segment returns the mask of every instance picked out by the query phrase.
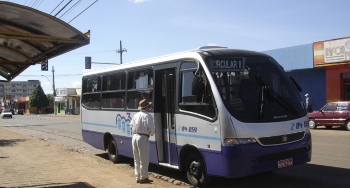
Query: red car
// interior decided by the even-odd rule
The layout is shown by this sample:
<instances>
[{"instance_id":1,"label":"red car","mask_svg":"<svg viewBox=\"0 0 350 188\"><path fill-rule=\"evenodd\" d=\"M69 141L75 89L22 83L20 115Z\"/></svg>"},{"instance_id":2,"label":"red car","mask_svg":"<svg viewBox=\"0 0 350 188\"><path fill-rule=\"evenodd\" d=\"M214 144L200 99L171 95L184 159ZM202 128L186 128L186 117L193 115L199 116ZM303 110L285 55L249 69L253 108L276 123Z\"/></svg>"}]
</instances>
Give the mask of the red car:
<instances>
[{"instance_id":1,"label":"red car","mask_svg":"<svg viewBox=\"0 0 350 188\"><path fill-rule=\"evenodd\" d=\"M308 114L309 120L309 127L312 129L316 129L318 125L319 126L324 126L328 129L330 129L334 126L340 126L344 127L348 130L350 130L350 101L340 101L336 102L332 102L328 103L318 111L315 111Z\"/></svg>"}]
</instances>

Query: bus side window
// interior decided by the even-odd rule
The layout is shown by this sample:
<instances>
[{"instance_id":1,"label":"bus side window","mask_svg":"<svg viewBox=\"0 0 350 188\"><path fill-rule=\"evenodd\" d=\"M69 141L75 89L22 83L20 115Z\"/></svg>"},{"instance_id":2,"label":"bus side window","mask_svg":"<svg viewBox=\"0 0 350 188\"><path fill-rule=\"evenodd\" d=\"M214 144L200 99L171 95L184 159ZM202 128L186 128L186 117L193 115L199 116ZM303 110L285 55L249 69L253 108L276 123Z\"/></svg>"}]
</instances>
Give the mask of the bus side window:
<instances>
[{"instance_id":1,"label":"bus side window","mask_svg":"<svg viewBox=\"0 0 350 188\"><path fill-rule=\"evenodd\" d=\"M137 109L141 100L146 99L152 102L153 90L153 69L149 68L148 68L136 71L130 71L128 74L128 84L126 102L126 107L129 109Z\"/></svg>"},{"instance_id":2,"label":"bus side window","mask_svg":"<svg viewBox=\"0 0 350 188\"><path fill-rule=\"evenodd\" d=\"M102 76L102 102L101 107L104 108L124 108L125 94L125 84L126 76L125 72L113 72Z\"/></svg>"},{"instance_id":3,"label":"bus side window","mask_svg":"<svg viewBox=\"0 0 350 188\"><path fill-rule=\"evenodd\" d=\"M100 94L84 94L82 98L82 104L88 108L100 108Z\"/></svg>"},{"instance_id":4,"label":"bus side window","mask_svg":"<svg viewBox=\"0 0 350 188\"><path fill-rule=\"evenodd\" d=\"M83 86L82 101L82 105L86 106L88 108L100 108L101 102L100 95L101 87L100 80L101 82L101 77L99 76L93 76L95 77L83 78Z\"/></svg>"}]
</instances>

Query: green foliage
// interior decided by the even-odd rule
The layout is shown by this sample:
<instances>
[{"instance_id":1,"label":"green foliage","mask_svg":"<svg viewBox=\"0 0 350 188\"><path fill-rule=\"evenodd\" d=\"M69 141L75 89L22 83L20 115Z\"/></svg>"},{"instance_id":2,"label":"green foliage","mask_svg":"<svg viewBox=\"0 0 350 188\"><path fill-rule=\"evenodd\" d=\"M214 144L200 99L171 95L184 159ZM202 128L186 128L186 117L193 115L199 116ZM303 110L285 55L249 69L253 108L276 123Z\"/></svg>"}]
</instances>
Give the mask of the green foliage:
<instances>
[{"instance_id":1,"label":"green foliage","mask_svg":"<svg viewBox=\"0 0 350 188\"><path fill-rule=\"evenodd\" d=\"M42 88L39 84L34 90L31 96L29 101L29 105L33 107L37 107L38 110L49 105L49 101Z\"/></svg>"},{"instance_id":2,"label":"green foliage","mask_svg":"<svg viewBox=\"0 0 350 188\"><path fill-rule=\"evenodd\" d=\"M54 97L53 94L48 94L46 95L49 101L52 101Z\"/></svg>"}]
</instances>

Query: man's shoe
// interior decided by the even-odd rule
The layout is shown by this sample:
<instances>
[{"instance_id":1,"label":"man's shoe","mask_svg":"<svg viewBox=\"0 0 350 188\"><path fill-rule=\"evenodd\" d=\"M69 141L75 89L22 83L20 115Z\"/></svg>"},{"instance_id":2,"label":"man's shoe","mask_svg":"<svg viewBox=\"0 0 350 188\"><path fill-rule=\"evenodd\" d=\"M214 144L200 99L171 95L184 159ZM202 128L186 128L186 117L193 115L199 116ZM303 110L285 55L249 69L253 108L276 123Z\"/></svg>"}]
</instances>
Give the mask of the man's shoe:
<instances>
[{"instance_id":1,"label":"man's shoe","mask_svg":"<svg viewBox=\"0 0 350 188\"><path fill-rule=\"evenodd\" d=\"M145 179L143 179L139 180L140 185L141 184L148 183L150 183L154 181L147 178Z\"/></svg>"},{"instance_id":2,"label":"man's shoe","mask_svg":"<svg viewBox=\"0 0 350 188\"><path fill-rule=\"evenodd\" d=\"M139 180L136 180L137 183L139 183Z\"/></svg>"}]
</instances>

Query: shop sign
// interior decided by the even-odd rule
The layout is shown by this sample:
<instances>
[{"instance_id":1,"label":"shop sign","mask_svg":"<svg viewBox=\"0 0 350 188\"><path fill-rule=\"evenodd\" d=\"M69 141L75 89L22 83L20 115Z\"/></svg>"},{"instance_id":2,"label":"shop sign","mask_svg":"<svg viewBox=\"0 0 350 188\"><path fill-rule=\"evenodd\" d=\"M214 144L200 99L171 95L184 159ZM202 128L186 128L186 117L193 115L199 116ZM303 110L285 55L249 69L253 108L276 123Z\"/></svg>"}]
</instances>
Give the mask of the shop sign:
<instances>
[{"instance_id":1,"label":"shop sign","mask_svg":"<svg viewBox=\"0 0 350 188\"><path fill-rule=\"evenodd\" d=\"M313 45L314 47L314 66L323 66L331 64L336 64L348 62L350 61L350 38L343 38L345 39L340 39L328 41L315 42Z\"/></svg>"},{"instance_id":2,"label":"shop sign","mask_svg":"<svg viewBox=\"0 0 350 188\"><path fill-rule=\"evenodd\" d=\"M55 97L55 102L62 101L67 101L67 98L63 97Z\"/></svg>"}]
</instances>

